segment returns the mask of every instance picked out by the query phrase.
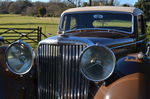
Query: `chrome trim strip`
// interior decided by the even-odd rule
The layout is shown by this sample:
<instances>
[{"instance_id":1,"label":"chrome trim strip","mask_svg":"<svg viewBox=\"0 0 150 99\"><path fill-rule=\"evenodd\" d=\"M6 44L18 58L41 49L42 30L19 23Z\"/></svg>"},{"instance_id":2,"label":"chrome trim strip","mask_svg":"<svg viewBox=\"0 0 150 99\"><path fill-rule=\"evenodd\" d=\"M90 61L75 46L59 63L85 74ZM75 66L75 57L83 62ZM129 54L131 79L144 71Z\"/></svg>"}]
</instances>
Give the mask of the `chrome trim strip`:
<instances>
[{"instance_id":1,"label":"chrome trim strip","mask_svg":"<svg viewBox=\"0 0 150 99\"><path fill-rule=\"evenodd\" d=\"M93 42L89 40L84 38L76 37L75 36L73 37L74 36L70 37L56 36L55 37L51 37L41 41L42 42L39 42L38 46L41 44L73 44L80 45L81 43L87 45L92 45L93 43Z\"/></svg>"},{"instance_id":2,"label":"chrome trim strip","mask_svg":"<svg viewBox=\"0 0 150 99\"><path fill-rule=\"evenodd\" d=\"M146 40L145 38L144 40L142 40L128 44L123 45L115 47L109 48L112 50L118 48L124 47L132 45L139 43L140 43Z\"/></svg>"},{"instance_id":3,"label":"chrome trim strip","mask_svg":"<svg viewBox=\"0 0 150 99\"><path fill-rule=\"evenodd\" d=\"M128 32L120 30L111 29L101 28L80 28L82 29L69 30L65 31L64 34L72 34L77 35L81 33L65 33L68 32L76 31L80 31L84 30L82 31L87 30L100 30L96 32L108 32L112 33L109 31L118 32L122 32L127 34L127 35L131 33L129 32Z\"/></svg>"}]
</instances>

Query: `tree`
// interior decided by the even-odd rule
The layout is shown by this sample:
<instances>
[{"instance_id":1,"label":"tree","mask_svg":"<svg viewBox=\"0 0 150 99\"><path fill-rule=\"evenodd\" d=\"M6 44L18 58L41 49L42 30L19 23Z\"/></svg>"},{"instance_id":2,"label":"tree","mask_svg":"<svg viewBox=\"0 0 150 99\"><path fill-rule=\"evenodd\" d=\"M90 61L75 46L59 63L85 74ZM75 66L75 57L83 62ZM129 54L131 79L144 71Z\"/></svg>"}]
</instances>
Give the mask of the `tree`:
<instances>
[{"instance_id":1,"label":"tree","mask_svg":"<svg viewBox=\"0 0 150 99\"><path fill-rule=\"evenodd\" d=\"M26 0L17 0L17 1L12 3L9 8L9 13L16 14L20 14L26 11L27 7L31 7L32 5L32 3L30 1Z\"/></svg>"},{"instance_id":2,"label":"tree","mask_svg":"<svg viewBox=\"0 0 150 99\"><path fill-rule=\"evenodd\" d=\"M140 0L135 4L135 7L139 8L144 11L144 15L147 20L150 20L150 1Z\"/></svg>"},{"instance_id":3,"label":"tree","mask_svg":"<svg viewBox=\"0 0 150 99\"><path fill-rule=\"evenodd\" d=\"M31 2L28 0L17 0L13 2L14 1L8 0L4 0L6 1L0 1L0 13L5 14L3 13L16 14L28 15L33 16L42 16L40 17L47 16L60 16L63 11L69 8L72 8L76 6L73 4L68 3L64 2L63 3L61 2L51 2L47 3L41 2Z\"/></svg>"},{"instance_id":4,"label":"tree","mask_svg":"<svg viewBox=\"0 0 150 99\"><path fill-rule=\"evenodd\" d=\"M34 16L38 15L37 14L37 12L34 7L28 7L26 10L25 15Z\"/></svg>"},{"instance_id":5,"label":"tree","mask_svg":"<svg viewBox=\"0 0 150 99\"><path fill-rule=\"evenodd\" d=\"M70 6L73 6L78 7L82 5L81 2L82 4L81 0L68 0L66 1L72 5Z\"/></svg>"},{"instance_id":6,"label":"tree","mask_svg":"<svg viewBox=\"0 0 150 99\"><path fill-rule=\"evenodd\" d=\"M121 5L125 7L130 7L132 5L130 5L126 3L126 4Z\"/></svg>"},{"instance_id":7,"label":"tree","mask_svg":"<svg viewBox=\"0 0 150 99\"><path fill-rule=\"evenodd\" d=\"M110 5L114 5L115 0L110 0L109 3Z\"/></svg>"},{"instance_id":8,"label":"tree","mask_svg":"<svg viewBox=\"0 0 150 99\"><path fill-rule=\"evenodd\" d=\"M116 3L116 0L92 0L94 1L90 0L89 1L89 5L95 5L93 6L97 5L96 6L98 5L103 6L112 6L116 5L117 1ZM91 3L92 4L90 4L90 3Z\"/></svg>"},{"instance_id":9,"label":"tree","mask_svg":"<svg viewBox=\"0 0 150 99\"><path fill-rule=\"evenodd\" d=\"M13 3L9 6L8 12L11 14L20 14L21 10L19 7L19 4L18 6L15 2Z\"/></svg>"},{"instance_id":10,"label":"tree","mask_svg":"<svg viewBox=\"0 0 150 99\"><path fill-rule=\"evenodd\" d=\"M83 7L88 6L88 2L83 2L83 6L82 4Z\"/></svg>"},{"instance_id":11,"label":"tree","mask_svg":"<svg viewBox=\"0 0 150 99\"><path fill-rule=\"evenodd\" d=\"M69 8L75 7L70 5L71 4L62 3L58 2L60 3L51 2L47 4L47 16L52 16L53 17L58 16L56 17L60 16L63 11Z\"/></svg>"},{"instance_id":12,"label":"tree","mask_svg":"<svg viewBox=\"0 0 150 99\"><path fill-rule=\"evenodd\" d=\"M44 16L46 13L46 8L44 7L40 7L38 10L38 14L42 17L44 17Z\"/></svg>"},{"instance_id":13,"label":"tree","mask_svg":"<svg viewBox=\"0 0 150 99\"><path fill-rule=\"evenodd\" d=\"M0 13L3 14L8 14L8 10L10 5L12 2L8 1L2 1L4 2L0 2Z\"/></svg>"}]
</instances>

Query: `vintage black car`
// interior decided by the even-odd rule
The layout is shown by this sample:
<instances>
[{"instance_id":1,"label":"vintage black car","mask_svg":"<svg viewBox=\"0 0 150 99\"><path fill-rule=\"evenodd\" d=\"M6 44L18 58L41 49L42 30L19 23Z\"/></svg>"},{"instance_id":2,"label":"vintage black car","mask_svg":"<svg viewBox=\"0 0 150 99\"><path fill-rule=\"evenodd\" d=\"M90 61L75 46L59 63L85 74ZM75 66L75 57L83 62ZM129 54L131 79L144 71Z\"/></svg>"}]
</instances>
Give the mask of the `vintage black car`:
<instances>
[{"instance_id":1,"label":"vintage black car","mask_svg":"<svg viewBox=\"0 0 150 99\"><path fill-rule=\"evenodd\" d=\"M20 40L8 46L1 45L0 50L0 99L148 99L150 98L148 94L149 90L148 84L149 80L150 62L148 56L149 49L149 45L146 32L146 23L143 16L143 11L137 8L129 7L120 7L102 6L97 7L87 7L75 8L67 10L62 13L59 28L59 36L50 37L40 42L39 43L36 50L34 50L26 43Z\"/></svg>"}]
</instances>

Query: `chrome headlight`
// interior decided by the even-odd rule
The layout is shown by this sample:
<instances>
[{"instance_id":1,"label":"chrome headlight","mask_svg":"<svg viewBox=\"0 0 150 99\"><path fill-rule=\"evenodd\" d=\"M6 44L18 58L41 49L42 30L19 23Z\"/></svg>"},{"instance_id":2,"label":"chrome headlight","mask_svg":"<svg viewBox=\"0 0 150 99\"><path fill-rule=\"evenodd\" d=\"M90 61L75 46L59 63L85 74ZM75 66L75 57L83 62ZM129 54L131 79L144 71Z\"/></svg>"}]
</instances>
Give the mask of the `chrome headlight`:
<instances>
[{"instance_id":1,"label":"chrome headlight","mask_svg":"<svg viewBox=\"0 0 150 99\"><path fill-rule=\"evenodd\" d=\"M28 72L31 68L34 60L34 53L32 49L29 45L29 44L26 43L22 41L18 41L14 43L9 46L6 51L6 60L8 68L10 71L16 74L24 74Z\"/></svg>"},{"instance_id":2,"label":"chrome headlight","mask_svg":"<svg viewBox=\"0 0 150 99\"><path fill-rule=\"evenodd\" d=\"M107 79L113 72L114 71L116 59L114 53L108 48L104 46L100 46L94 45L95 46L91 46L87 48L86 48L80 56L80 62L79 60L80 69L83 75L88 79L92 81L103 81Z\"/></svg>"}]
</instances>

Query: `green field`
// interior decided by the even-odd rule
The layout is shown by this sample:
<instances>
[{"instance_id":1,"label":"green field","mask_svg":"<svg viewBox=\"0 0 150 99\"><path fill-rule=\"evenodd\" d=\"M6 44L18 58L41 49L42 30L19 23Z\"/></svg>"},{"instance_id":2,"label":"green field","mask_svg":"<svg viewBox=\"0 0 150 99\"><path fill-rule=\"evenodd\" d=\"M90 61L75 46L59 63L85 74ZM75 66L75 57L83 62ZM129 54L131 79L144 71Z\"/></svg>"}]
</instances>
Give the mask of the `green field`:
<instances>
[{"instance_id":1,"label":"green field","mask_svg":"<svg viewBox=\"0 0 150 99\"><path fill-rule=\"evenodd\" d=\"M21 15L5 14L0 14L0 28L37 28L38 26L42 27L42 30L44 34L48 35L48 33L50 33L54 35L56 35L58 30L59 18L53 17L48 17L44 18L38 17L22 16Z\"/></svg>"}]
</instances>

